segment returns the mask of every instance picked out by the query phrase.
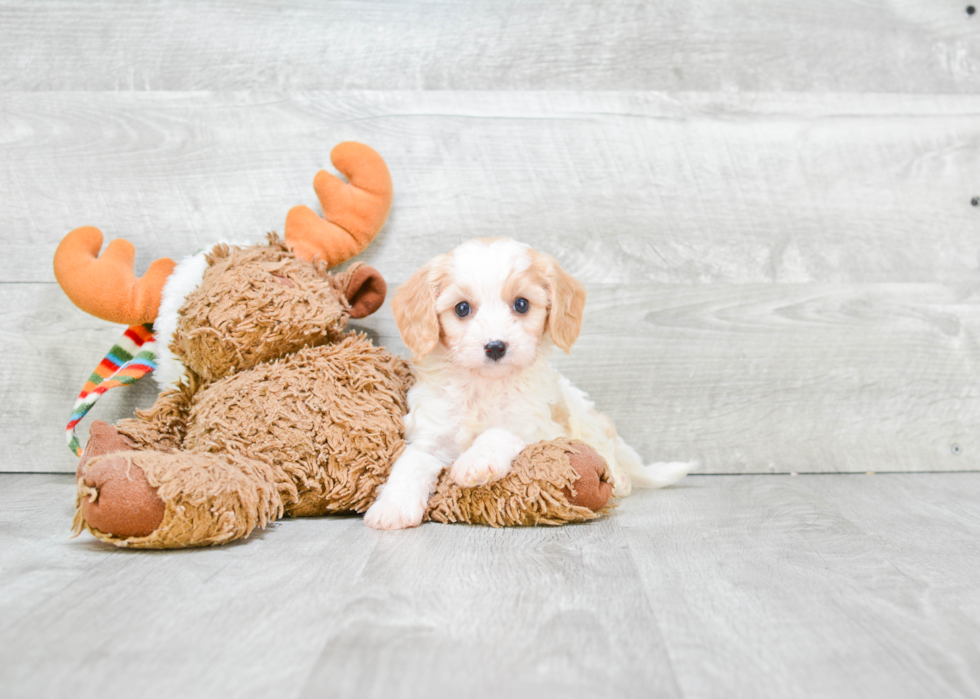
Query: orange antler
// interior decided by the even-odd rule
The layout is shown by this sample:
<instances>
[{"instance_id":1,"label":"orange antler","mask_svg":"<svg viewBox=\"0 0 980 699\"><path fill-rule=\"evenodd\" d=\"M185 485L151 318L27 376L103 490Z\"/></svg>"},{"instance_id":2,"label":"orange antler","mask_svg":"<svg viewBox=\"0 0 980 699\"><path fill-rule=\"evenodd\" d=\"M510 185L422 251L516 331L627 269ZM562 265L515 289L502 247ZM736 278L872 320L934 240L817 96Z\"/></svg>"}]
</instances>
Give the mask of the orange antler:
<instances>
[{"instance_id":1,"label":"orange antler","mask_svg":"<svg viewBox=\"0 0 980 699\"><path fill-rule=\"evenodd\" d=\"M54 270L57 281L71 301L84 311L107 321L131 325L153 322L157 316L164 283L177 264L169 258L162 258L153 262L143 277L137 279L134 272L135 248L128 241L120 239L112 241L102 255L98 256L103 240L103 233L95 227L83 227L71 231L59 244L54 257Z\"/></svg>"},{"instance_id":2,"label":"orange antler","mask_svg":"<svg viewBox=\"0 0 980 699\"><path fill-rule=\"evenodd\" d=\"M355 142L344 142L334 148L331 154L332 164L349 179L348 184L324 171L318 172L314 180L314 188L324 210L324 219L305 206L296 206L289 211L286 220L284 237L297 256L308 261L319 258L332 267L357 255L371 242L383 225L390 208L392 197L392 183L388 169L380 155L368 146Z\"/></svg>"}]
</instances>

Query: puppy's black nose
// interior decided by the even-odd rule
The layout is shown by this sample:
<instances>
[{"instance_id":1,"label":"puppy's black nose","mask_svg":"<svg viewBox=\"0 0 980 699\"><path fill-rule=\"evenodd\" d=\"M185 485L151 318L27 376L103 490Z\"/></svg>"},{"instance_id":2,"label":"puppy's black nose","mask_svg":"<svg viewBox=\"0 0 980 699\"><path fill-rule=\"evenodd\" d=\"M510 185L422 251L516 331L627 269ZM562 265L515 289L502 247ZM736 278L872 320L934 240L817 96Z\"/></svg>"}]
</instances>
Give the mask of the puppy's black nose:
<instances>
[{"instance_id":1,"label":"puppy's black nose","mask_svg":"<svg viewBox=\"0 0 980 699\"><path fill-rule=\"evenodd\" d=\"M488 357L494 361L497 361L505 355L507 345L503 342L498 340L496 341L491 341L484 346L485 352Z\"/></svg>"}]
</instances>

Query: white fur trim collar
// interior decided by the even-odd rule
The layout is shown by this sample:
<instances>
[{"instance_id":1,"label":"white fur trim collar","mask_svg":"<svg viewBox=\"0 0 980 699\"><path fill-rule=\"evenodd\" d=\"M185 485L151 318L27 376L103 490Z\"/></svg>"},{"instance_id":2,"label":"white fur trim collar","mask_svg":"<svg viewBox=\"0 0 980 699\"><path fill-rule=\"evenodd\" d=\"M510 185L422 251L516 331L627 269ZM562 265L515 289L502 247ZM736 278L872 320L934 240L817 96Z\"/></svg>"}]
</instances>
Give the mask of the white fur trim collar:
<instances>
[{"instance_id":1,"label":"white fur trim collar","mask_svg":"<svg viewBox=\"0 0 980 699\"><path fill-rule=\"evenodd\" d=\"M156 338L157 368L153 375L161 390L177 386L186 369L183 362L169 349L177 328L178 313L187 296L198 287L208 266L206 256L214 246L212 246L180 261L165 283L154 329Z\"/></svg>"}]
</instances>

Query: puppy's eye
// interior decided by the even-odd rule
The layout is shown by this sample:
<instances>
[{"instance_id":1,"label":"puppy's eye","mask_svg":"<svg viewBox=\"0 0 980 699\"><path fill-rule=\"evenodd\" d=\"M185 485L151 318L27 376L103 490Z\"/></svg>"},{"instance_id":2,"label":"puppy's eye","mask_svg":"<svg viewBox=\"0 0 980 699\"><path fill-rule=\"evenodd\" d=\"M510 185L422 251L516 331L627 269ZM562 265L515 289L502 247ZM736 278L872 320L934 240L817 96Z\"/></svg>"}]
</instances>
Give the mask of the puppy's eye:
<instances>
[{"instance_id":1,"label":"puppy's eye","mask_svg":"<svg viewBox=\"0 0 980 699\"><path fill-rule=\"evenodd\" d=\"M462 301L455 306L454 310L456 314L459 318L463 318L469 315L471 310L468 302Z\"/></svg>"},{"instance_id":2,"label":"puppy's eye","mask_svg":"<svg viewBox=\"0 0 980 699\"><path fill-rule=\"evenodd\" d=\"M529 309L529 302L526 298L520 297L514 301L513 307L516 312L520 314L525 314Z\"/></svg>"}]
</instances>

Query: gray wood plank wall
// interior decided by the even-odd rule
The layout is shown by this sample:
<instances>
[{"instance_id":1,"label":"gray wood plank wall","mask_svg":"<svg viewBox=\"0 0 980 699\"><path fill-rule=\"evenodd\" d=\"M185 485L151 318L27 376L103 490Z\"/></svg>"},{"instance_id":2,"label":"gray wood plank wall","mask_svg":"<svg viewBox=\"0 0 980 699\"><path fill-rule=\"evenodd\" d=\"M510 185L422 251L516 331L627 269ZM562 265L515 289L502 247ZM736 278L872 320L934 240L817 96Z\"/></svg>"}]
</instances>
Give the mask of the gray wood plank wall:
<instances>
[{"instance_id":1,"label":"gray wood plank wall","mask_svg":"<svg viewBox=\"0 0 980 699\"><path fill-rule=\"evenodd\" d=\"M8 448L0 471L63 471L75 468L61 437L73 396L121 330L75 310L52 281L51 254L64 233L81 224L136 243L138 270L159 256L179 257L219 238L252 241L280 226L290 205L315 203L310 180L336 142L356 138L378 148L392 168L396 198L389 223L363 256L397 285L427 259L473 236L509 234L557 256L591 290L583 338L559 366L618 422L622 433L650 459L702 458L705 473L975 469L980 448L980 207L970 204L980 193L980 17L967 15L964 3L930 0L820 5L753 0L738 4L669 2L235 3L0 2L0 232L5 249L0 261L0 348L0 432ZM97 417L114 420L153 400L152 385L103 400ZM387 308L361 325L398 352L404 350Z\"/></svg>"}]
</instances>

